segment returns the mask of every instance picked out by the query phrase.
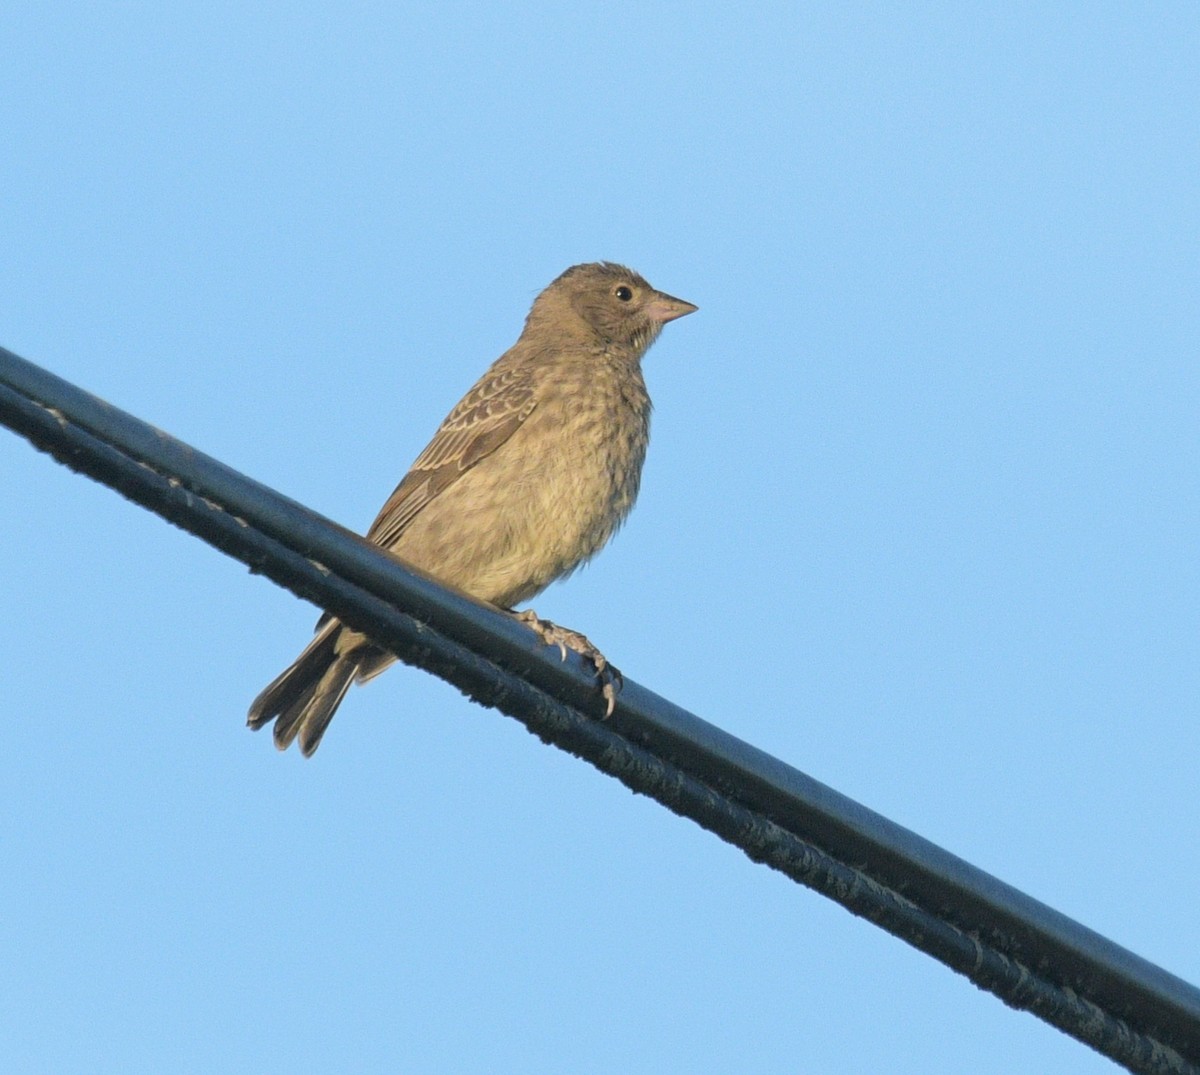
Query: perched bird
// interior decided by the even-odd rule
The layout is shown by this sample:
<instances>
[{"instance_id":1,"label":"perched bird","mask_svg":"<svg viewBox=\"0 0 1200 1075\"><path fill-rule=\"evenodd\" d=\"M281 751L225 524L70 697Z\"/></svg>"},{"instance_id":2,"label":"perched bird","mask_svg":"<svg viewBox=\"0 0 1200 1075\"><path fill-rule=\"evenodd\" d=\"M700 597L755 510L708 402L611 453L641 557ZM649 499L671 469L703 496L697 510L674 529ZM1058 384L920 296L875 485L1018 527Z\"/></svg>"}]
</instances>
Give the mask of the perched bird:
<instances>
[{"instance_id":1,"label":"perched bird","mask_svg":"<svg viewBox=\"0 0 1200 1075\"><path fill-rule=\"evenodd\" d=\"M655 290L636 271L604 261L570 267L536 297L517 343L499 358L450 413L381 510L366 537L412 565L476 597L510 611L595 555L627 517L636 497L648 441L651 405L641 371L641 359L666 323L697 310L695 305ZM397 658L327 613L318 623L315 637L290 667L264 689L249 708L248 725L256 730L274 720L274 743L285 750L297 737L304 755L312 755L350 684L375 677ZM593 662L611 712L620 677L583 636L526 613L519 614L547 643L576 650Z\"/></svg>"}]
</instances>

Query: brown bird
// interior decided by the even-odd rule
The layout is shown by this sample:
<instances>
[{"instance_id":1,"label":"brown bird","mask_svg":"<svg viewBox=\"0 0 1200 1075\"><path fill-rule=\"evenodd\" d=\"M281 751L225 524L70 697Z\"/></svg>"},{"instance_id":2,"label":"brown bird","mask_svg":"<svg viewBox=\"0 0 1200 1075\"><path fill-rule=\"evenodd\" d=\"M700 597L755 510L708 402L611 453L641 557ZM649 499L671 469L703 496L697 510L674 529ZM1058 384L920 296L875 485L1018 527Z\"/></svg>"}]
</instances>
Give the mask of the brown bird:
<instances>
[{"instance_id":1,"label":"brown bird","mask_svg":"<svg viewBox=\"0 0 1200 1075\"><path fill-rule=\"evenodd\" d=\"M635 501L648 442L651 405L641 371L641 359L666 323L697 310L695 305L655 290L636 272L612 263L573 265L535 299L518 342L497 360L451 412L378 514L366 537L412 565L506 611L531 598L594 556L624 521ZM379 674L397 658L327 613L318 623L315 637L292 665L262 691L249 709L248 724L255 730L275 720L274 740L281 750L298 738L303 754L312 755L349 686ZM585 637L524 612L519 615L546 643L576 650L593 662L611 712L620 678Z\"/></svg>"}]
</instances>

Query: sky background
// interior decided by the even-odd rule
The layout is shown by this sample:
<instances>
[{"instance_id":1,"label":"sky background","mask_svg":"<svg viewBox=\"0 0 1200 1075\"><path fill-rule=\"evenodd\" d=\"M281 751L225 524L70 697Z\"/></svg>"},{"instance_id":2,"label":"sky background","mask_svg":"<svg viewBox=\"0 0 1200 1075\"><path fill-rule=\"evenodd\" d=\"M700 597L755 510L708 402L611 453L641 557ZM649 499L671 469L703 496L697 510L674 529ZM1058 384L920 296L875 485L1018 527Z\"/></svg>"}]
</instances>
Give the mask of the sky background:
<instances>
[{"instance_id":1,"label":"sky background","mask_svg":"<svg viewBox=\"0 0 1200 1075\"><path fill-rule=\"evenodd\" d=\"M15 4L0 9L0 343L342 523L362 530L458 396L516 337L533 295L572 262L624 261L701 312L669 326L645 362L656 418L639 506L596 563L535 602L540 614L585 631L631 677L1193 982L1200 981L1200 659L1200 140L1200 9L1194 4L842 4L690 5L288 4ZM350 695L313 761L244 729L246 705L308 639L316 609L0 431L4 744L0 769L0 1070L110 1072L1111 1072L1111 1063L892 938L417 671L403 666Z\"/></svg>"}]
</instances>

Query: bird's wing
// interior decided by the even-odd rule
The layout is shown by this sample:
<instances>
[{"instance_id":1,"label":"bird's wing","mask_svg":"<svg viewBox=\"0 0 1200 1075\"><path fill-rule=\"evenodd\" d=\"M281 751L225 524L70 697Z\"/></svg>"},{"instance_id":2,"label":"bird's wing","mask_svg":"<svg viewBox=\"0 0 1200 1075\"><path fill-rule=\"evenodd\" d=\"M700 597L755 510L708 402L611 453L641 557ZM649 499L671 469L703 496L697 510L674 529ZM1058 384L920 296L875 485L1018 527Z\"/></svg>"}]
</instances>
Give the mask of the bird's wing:
<instances>
[{"instance_id":1,"label":"bird's wing","mask_svg":"<svg viewBox=\"0 0 1200 1075\"><path fill-rule=\"evenodd\" d=\"M533 377L528 369L514 369L510 367L487 374L455 407L382 508L367 534L368 539L386 548L391 548L421 510L467 471L506 442L530 415L536 406Z\"/></svg>"}]
</instances>

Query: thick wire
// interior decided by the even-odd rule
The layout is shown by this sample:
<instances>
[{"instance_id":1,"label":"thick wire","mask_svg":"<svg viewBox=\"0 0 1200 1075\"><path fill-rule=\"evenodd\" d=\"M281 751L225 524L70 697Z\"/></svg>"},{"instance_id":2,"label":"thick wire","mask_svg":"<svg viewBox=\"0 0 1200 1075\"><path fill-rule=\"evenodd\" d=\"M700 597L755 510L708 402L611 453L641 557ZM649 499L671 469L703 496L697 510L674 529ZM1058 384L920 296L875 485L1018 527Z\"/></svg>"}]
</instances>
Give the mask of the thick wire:
<instances>
[{"instance_id":1,"label":"thick wire","mask_svg":"<svg viewBox=\"0 0 1200 1075\"><path fill-rule=\"evenodd\" d=\"M347 530L0 347L0 421L69 467L102 482L360 629L410 663L442 676L476 701L507 713L545 741L570 752L775 868L946 964L1014 1008L1027 1010L1136 1073L1200 1072L1200 990L824 785L627 680L609 720L592 676L574 655L565 662L509 617L413 570Z\"/></svg>"}]
</instances>

